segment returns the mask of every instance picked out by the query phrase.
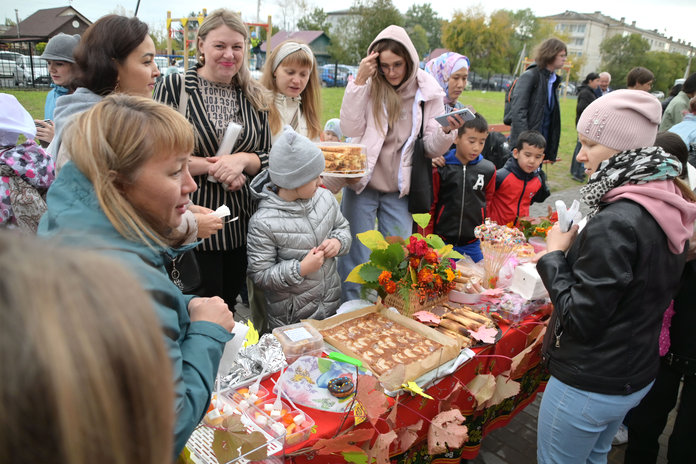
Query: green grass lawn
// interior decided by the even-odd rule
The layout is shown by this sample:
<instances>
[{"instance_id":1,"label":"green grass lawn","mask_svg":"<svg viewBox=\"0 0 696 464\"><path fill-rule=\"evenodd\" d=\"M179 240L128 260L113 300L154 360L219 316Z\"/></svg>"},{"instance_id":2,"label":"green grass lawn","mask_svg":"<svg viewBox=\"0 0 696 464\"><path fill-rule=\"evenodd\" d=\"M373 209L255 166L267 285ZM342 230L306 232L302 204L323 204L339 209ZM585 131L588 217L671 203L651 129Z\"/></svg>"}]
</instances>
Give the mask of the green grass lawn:
<instances>
[{"instance_id":1,"label":"green grass lawn","mask_svg":"<svg viewBox=\"0 0 696 464\"><path fill-rule=\"evenodd\" d=\"M550 187L553 192L578 185L570 178L569 169L572 154L576 143L575 116L576 98L561 98L560 102L561 114L561 137L558 155L560 161L545 167ZM495 124L502 123L504 104L504 92L467 91L459 98L463 103L472 106L485 117L489 124ZM43 119L43 109L47 91L27 90L12 90L2 89L2 91L16 96L19 101L35 119ZM339 117L340 109L345 88L322 88L323 107L322 126L329 119Z\"/></svg>"}]
</instances>

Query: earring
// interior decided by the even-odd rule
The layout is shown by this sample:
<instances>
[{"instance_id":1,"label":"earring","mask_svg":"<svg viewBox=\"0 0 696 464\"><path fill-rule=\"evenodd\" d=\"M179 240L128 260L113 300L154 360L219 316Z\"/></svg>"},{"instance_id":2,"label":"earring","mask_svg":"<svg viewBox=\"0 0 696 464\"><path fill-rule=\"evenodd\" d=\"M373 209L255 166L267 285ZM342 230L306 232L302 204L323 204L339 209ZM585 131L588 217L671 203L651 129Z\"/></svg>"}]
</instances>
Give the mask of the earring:
<instances>
[{"instance_id":1,"label":"earring","mask_svg":"<svg viewBox=\"0 0 696 464\"><path fill-rule=\"evenodd\" d=\"M204 65L205 63L205 58L204 54L201 53L199 56L198 61L200 65Z\"/></svg>"},{"instance_id":2,"label":"earring","mask_svg":"<svg viewBox=\"0 0 696 464\"><path fill-rule=\"evenodd\" d=\"M120 81L117 80L116 84L114 88L113 93L119 92L120 90Z\"/></svg>"}]
</instances>

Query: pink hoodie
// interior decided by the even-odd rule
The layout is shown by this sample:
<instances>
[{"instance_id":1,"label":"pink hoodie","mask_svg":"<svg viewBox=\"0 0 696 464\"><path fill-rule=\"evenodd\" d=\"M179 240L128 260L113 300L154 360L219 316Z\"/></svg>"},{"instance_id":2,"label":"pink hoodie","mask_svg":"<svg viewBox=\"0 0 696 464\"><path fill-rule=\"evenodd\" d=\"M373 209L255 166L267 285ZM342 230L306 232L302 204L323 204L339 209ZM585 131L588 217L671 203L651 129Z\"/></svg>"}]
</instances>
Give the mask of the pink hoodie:
<instances>
[{"instance_id":1,"label":"pink hoodie","mask_svg":"<svg viewBox=\"0 0 696 464\"><path fill-rule=\"evenodd\" d=\"M679 190L673 181L653 181L643 184L629 184L613 189L604 196L602 200L610 203L622 199L626 199L636 202L645 208L657 222L665 233L668 239L670 251L676 254L683 253L685 242L692 237L694 222L696 218L696 205L684 199Z\"/></svg>"},{"instance_id":2,"label":"pink hoodie","mask_svg":"<svg viewBox=\"0 0 696 464\"><path fill-rule=\"evenodd\" d=\"M412 162L413 144L420 128L422 117L424 117L424 142L426 155L431 158L435 158L445 153L454 141L456 134L456 130L446 135L434 118L445 113L443 103L444 91L433 77L418 67L418 54L406 31L399 26L391 25L381 31L370 46L367 53L377 41L384 39L392 39L404 44L415 64L413 73L401 87L408 87L411 81L415 80L417 87L411 111L411 127L410 136L399 153L400 157L397 179L397 184L401 198L409 193ZM340 113L340 124L344 135L351 138L351 142L365 144L367 153L367 174L356 183L348 186L358 193L362 192L370 181L384 144L387 131L386 110L381 129L377 127L377 123L373 114L370 87L371 79L365 85L359 86L349 81L344 95ZM346 184L345 179L324 177L324 185L335 193ZM425 101L424 115L420 115L420 100Z\"/></svg>"}]
</instances>

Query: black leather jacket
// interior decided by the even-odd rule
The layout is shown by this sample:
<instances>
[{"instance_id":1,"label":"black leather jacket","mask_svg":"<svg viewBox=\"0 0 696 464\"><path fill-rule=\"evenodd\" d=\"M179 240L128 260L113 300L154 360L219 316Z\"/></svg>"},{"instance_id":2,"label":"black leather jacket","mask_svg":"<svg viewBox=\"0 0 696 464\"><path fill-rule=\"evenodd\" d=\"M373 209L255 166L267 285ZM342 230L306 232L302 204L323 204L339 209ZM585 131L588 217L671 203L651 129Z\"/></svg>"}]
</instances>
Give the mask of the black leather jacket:
<instances>
[{"instance_id":1,"label":"black leather jacket","mask_svg":"<svg viewBox=\"0 0 696 464\"><path fill-rule=\"evenodd\" d=\"M548 105L548 82L552 73L547 69L539 69L536 64L532 64L518 79L511 97L511 118L510 147L515 148L517 138L523 131L530 130L541 131L545 111ZM560 76L556 75L556 79L552 86L553 97L551 108L551 118L545 153L545 159L555 161L559 146L561 125L560 118L560 111L557 90L561 80Z\"/></svg>"},{"instance_id":2,"label":"black leather jacket","mask_svg":"<svg viewBox=\"0 0 696 464\"><path fill-rule=\"evenodd\" d=\"M685 252L679 255L672 254L669 250L666 236L652 216L638 204L625 199L614 203L602 205L602 209L590 220L565 255L559 251L548 253L539 260L537 267L555 308L549 323L542 350L552 375L567 384L582 390L606 394L627 395L644 388L656 377L659 366L658 341L663 314L677 290L685 261Z\"/></svg>"}]
</instances>

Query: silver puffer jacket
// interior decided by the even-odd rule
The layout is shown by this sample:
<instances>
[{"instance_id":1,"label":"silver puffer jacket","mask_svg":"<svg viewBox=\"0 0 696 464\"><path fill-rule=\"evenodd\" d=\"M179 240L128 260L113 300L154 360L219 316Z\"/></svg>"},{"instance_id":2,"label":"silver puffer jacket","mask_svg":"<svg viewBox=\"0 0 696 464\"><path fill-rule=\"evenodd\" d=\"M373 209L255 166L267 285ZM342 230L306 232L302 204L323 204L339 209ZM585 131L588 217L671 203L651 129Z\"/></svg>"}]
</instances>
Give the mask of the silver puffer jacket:
<instances>
[{"instance_id":1,"label":"silver puffer jacket","mask_svg":"<svg viewBox=\"0 0 696 464\"><path fill-rule=\"evenodd\" d=\"M320 245L325 239L336 238L342 243L338 256L347 254L352 243L348 222L341 213L337 201L328 190L321 187L311 199L287 202L277 196L267 171L258 175L251 184L252 194L259 201L258 210L250 220L247 239L248 265L248 274L254 283L264 291L270 328L291 324L307 318L323 319L334 314L340 305L341 282L337 270L335 258L327 259L317 272L303 277L299 273L299 264L311 249Z\"/></svg>"}]
</instances>

